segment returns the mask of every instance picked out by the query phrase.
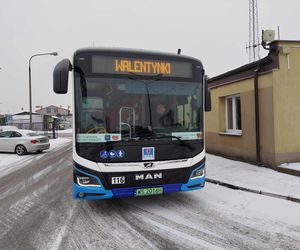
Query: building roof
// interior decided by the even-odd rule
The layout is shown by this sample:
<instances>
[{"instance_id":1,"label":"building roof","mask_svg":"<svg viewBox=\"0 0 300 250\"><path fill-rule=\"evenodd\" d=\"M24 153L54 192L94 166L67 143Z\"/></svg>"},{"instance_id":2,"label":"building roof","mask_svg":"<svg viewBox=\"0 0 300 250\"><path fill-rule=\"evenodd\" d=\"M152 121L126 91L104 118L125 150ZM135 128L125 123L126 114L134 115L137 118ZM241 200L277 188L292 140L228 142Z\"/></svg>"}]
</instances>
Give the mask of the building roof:
<instances>
[{"instance_id":1,"label":"building roof","mask_svg":"<svg viewBox=\"0 0 300 250\"><path fill-rule=\"evenodd\" d=\"M300 43L300 40L275 40L270 43L271 46L278 45L280 43Z\"/></svg>"},{"instance_id":2,"label":"building roof","mask_svg":"<svg viewBox=\"0 0 300 250\"><path fill-rule=\"evenodd\" d=\"M30 113L31 112L24 111L19 113L13 114L16 115L29 115ZM42 114L32 112L32 115L40 115Z\"/></svg>"},{"instance_id":3,"label":"building roof","mask_svg":"<svg viewBox=\"0 0 300 250\"><path fill-rule=\"evenodd\" d=\"M72 112L70 111L72 110L64 108L59 106L53 105L49 105L51 106L47 106L36 110L36 112L46 109L52 107L62 109L66 111Z\"/></svg>"},{"instance_id":4,"label":"building roof","mask_svg":"<svg viewBox=\"0 0 300 250\"><path fill-rule=\"evenodd\" d=\"M273 41L270 45L271 50L267 56L259 60L253 62L234 69L227 72L214 77L208 79L208 82L209 88L212 88L227 84L244 79L250 78L254 77L255 70L259 69L259 74L265 73L271 71L271 70L279 67L279 61L277 45L278 45L278 41Z\"/></svg>"}]
</instances>

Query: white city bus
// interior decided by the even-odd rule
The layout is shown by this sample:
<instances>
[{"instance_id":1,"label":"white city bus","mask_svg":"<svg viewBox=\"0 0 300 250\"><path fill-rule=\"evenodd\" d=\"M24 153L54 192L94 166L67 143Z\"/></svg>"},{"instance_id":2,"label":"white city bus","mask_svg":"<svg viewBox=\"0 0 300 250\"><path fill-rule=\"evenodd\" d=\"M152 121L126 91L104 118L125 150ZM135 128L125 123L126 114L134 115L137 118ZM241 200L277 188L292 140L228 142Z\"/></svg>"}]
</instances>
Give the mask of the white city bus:
<instances>
[{"instance_id":1,"label":"white city bus","mask_svg":"<svg viewBox=\"0 0 300 250\"><path fill-rule=\"evenodd\" d=\"M54 91L59 94L67 93L69 71L73 72L74 127L73 148L74 170L73 197L80 199L104 199L116 197L155 195L171 192L195 190L204 187L205 177L204 111L210 111L210 99L204 75L204 70L200 61L191 57L175 54L123 49L86 48L77 50L74 55L72 64L67 58L57 64L54 70Z\"/></svg>"}]
</instances>

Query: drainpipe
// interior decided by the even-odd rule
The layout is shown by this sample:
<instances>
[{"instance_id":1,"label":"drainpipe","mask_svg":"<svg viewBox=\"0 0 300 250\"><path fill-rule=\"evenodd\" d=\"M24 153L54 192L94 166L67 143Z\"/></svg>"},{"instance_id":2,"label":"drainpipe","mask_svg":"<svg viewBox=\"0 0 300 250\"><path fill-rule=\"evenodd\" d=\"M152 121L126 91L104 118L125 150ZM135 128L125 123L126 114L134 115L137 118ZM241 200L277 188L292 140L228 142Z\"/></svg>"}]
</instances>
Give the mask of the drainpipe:
<instances>
[{"instance_id":1,"label":"drainpipe","mask_svg":"<svg viewBox=\"0 0 300 250\"><path fill-rule=\"evenodd\" d=\"M260 68L260 65L258 65L254 72L254 86L255 104L255 123L256 141L256 162L258 166L262 166L260 150L260 132L259 121L260 123L259 114L259 101L258 84L258 80Z\"/></svg>"}]
</instances>

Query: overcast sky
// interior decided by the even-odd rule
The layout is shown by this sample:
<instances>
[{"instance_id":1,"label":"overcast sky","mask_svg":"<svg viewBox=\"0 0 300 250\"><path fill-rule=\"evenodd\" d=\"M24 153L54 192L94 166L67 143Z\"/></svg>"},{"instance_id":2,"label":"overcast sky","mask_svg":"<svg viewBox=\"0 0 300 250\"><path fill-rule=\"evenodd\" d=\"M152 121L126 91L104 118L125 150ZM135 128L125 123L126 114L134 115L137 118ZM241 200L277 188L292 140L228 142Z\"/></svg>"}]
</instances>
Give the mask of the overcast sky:
<instances>
[{"instance_id":1,"label":"overcast sky","mask_svg":"<svg viewBox=\"0 0 300 250\"><path fill-rule=\"evenodd\" d=\"M211 77L248 63L248 55L245 48L248 37L248 0L147 0L87 0L83 1L71 0L12 0L6 1L2 0L0 10L0 80L0 113L13 113L20 112L22 107L29 111L28 86L28 60L32 54L57 51L58 57L50 56L35 57L32 61L32 81L33 107L40 105L46 106L51 104L67 106L72 104L71 93L67 95L55 95L52 89L52 74L55 64L63 58L71 58L74 51L79 48L90 46L99 46L137 48L170 52L176 52L178 47L182 49L182 53L201 59L207 73ZM259 29L276 29L279 24L281 39L300 40L300 31L299 27L300 19L300 0L258 0L259 12ZM266 52L261 49L261 56L265 56Z\"/></svg>"}]
</instances>

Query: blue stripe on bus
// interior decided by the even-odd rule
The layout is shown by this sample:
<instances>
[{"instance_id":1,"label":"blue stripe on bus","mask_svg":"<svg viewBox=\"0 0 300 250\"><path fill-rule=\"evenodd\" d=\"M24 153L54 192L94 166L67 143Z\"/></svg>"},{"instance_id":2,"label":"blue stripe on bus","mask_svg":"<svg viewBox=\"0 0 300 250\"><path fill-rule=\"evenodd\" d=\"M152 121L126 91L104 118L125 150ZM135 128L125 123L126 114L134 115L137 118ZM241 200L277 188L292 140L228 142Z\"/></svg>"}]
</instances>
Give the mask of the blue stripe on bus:
<instances>
[{"instance_id":1,"label":"blue stripe on bus","mask_svg":"<svg viewBox=\"0 0 300 250\"><path fill-rule=\"evenodd\" d=\"M163 187L164 193L176 192L181 191L181 185L183 184L177 183L175 184L170 184L158 185L146 186L142 186L126 188L116 188L112 189L113 193L113 197L119 198L123 197L134 196L135 194L135 190L138 189L156 187Z\"/></svg>"},{"instance_id":2,"label":"blue stripe on bus","mask_svg":"<svg viewBox=\"0 0 300 250\"><path fill-rule=\"evenodd\" d=\"M204 187L205 183L205 174L203 177L196 179L192 180L191 178L196 171L200 169L205 167L205 162L198 167L193 170L190 176L189 181L181 186L181 191L188 191L200 189Z\"/></svg>"},{"instance_id":3,"label":"blue stripe on bus","mask_svg":"<svg viewBox=\"0 0 300 250\"><path fill-rule=\"evenodd\" d=\"M77 171L83 174L94 178L98 181L101 186L99 187L87 187L81 186L75 183L73 183L73 198L76 199L88 200L95 199L107 199L112 198L113 194L111 190L108 190L104 188L102 183L99 178L99 177L86 172L75 168L76 170ZM84 197L79 199L78 194L81 192L89 195Z\"/></svg>"},{"instance_id":4,"label":"blue stripe on bus","mask_svg":"<svg viewBox=\"0 0 300 250\"><path fill-rule=\"evenodd\" d=\"M101 199L109 199L113 197L113 193L111 190L107 190L102 187L84 187L79 185L75 183L73 183L73 198L76 199L88 200ZM79 198L78 195L81 192L86 194L83 198Z\"/></svg>"}]
</instances>

